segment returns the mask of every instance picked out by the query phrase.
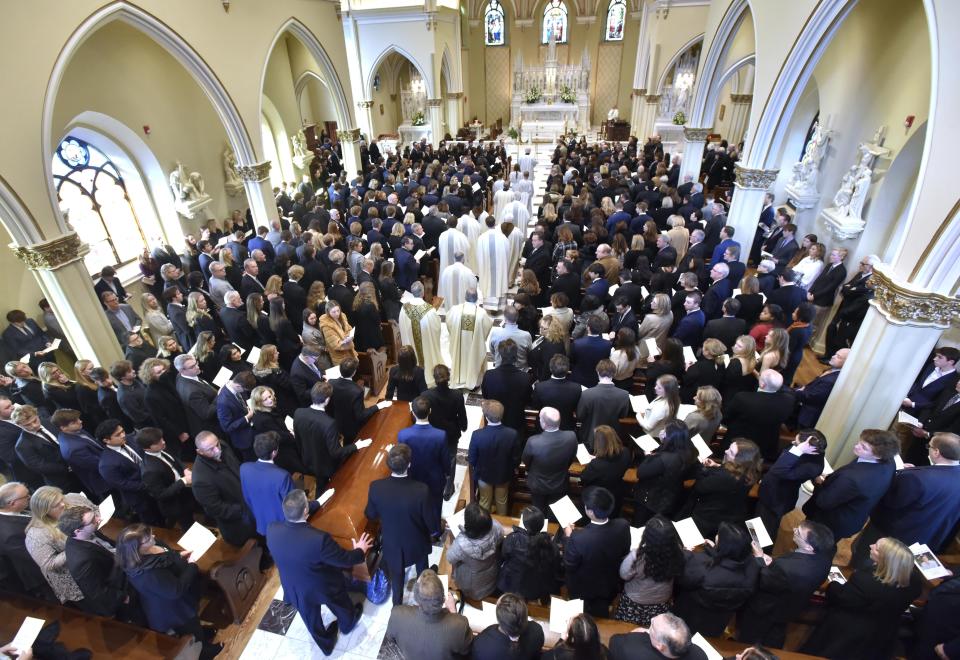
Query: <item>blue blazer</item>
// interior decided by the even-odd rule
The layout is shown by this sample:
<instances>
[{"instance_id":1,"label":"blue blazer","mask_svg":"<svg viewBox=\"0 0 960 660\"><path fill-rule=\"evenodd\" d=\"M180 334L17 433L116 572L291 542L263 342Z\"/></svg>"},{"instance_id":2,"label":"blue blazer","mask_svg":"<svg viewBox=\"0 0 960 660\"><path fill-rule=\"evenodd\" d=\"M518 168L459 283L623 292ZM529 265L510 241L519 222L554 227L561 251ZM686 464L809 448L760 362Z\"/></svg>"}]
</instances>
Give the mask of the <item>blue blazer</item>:
<instances>
[{"instance_id":1,"label":"blue blazer","mask_svg":"<svg viewBox=\"0 0 960 660\"><path fill-rule=\"evenodd\" d=\"M678 339L686 346L699 347L702 341L703 330L706 322L706 318L702 310L698 310L687 314L681 318L671 336Z\"/></svg>"},{"instance_id":2,"label":"blue blazer","mask_svg":"<svg viewBox=\"0 0 960 660\"><path fill-rule=\"evenodd\" d=\"M914 402L916 407L912 410L916 410L933 406L938 396L946 389L953 389L960 374L956 371L935 380L925 387L923 385L924 381L930 375L934 368L932 364L928 364L921 372L909 391L906 397Z\"/></svg>"},{"instance_id":3,"label":"blue blazer","mask_svg":"<svg viewBox=\"0 0 960 660\"><path fill-rule=\"evenodd\" d=\"M106 484L111 488L119 492L124 504L138 513L147 522L151 523L159 519L157 508L155 503L147 492L142 480L140 466L113 450L105 448L100 457L99 464L99 472ZM143 459L142 452L128 443L127 448L134 452Z\"/></svg>"},{"instance_id":4,"label":"blue blazer","mask_svg":"<svg viewBox=\"0 0 960 660\"><path fill-rule=\"evenodd\" d=\"M446 435L444 431L430 425L416 425L400 430L397 436L398 442L409 445L412 451L411 464L408 473L410 478L420 481L426 484L433 496L441 496L446 482L446 478L449 468L449 453L446 443Z\"/></svg>"},{"instance_id":5,"label":"blue blazer","mask_svg":"<svg viewBox=\"0 0 960 660\"><path fill-rule=\"evenodd\" d=\"M592 387L598 383L598 377L596 371L597 364L600 360L609 358L612 347L611 342L599 336L592 336L588 335L575 340L572 344L570 355L571 366L570 379L586 387Z\"/></svg>"},{"instance_id":6,"label":"blue blazer","mask_svg":"<svg viewBox=\"0 0 960 660\"><path fill-rule=\"evenodd\" d=\"M235 395L223 386L217 394L216 403L217 416L221 428L229 437L230 444L237 450L251 449L256 431L245 417L246 411Z\"/></svg>"},{"instance_id":7,"label":"blue blazer","mask_svg":"<svg viewBox=\"0 0 960 660\"><path fill-rule=\"evenodd\" d=\"M590 284L585 291L585 295L594 295L602 302L606 302L608 298L609 284L605 278L599 278Z\"/></svg>"},{"instance_id":8,"label":"blue blazer","mask_svg":"<svg viewBox=\"0 0 960 660\"><path fill-rule=\"evenodd\" d=\"M110 488L101 475L99 470L100 458L105 449L103 445L84 430L77 434L73 434L62 432L58 433L61 454L85 487L91 491L91 495L96 498L97 504L106 496Z\"/></svg>"},{"instance_id":9,"label":"blue blazer","mask_svg":"<svg viewBox=\"0 0 960 660\"><path fill-rule=\"evenodd\" d=\"M895 466L893 461L874 463L854 461L843 466L827 477L823 484L817 487L812 496L802 508L807 518L826 525L833 531L836 541L846 538L860 531L874 507L886 493L894 476Z\"/></svg>"},{"instance_id":10,"label":"blue blazer","mask_svg":"<svg viewBox=\"0 0 960 660\"><path fill-rule=\"evenodd\" d=\"M814 479L823 472L824 462L824 457L819 454L796 456L786 448L780 455L760 483L759 494L759 501L772 511L781 516L792 510L796 504L800 485L809 479Z\"/></svg>"},{"instance_id":11,"label":"blue blazer","mask_svg":"<svg viewBox=\"0 0 960 660\"><path fill-rule=\"evenodd\" d=\"M503 424L496 426L487 426L473 432L468 451L468 461L475 478L487 484L497 485L507 483L512 479L520 457L520 448L517 431Z\"/></svg>"},{"instance_id":12,"label":"blue blazer","mask_svg":"<svg viewBox=\"0 0 960 660\"><path fill-rule=\"evenodd\" d=\"M239 469L241 485L243 496L255 517L257 532L265 536L271 523L284 521L285 517L282 508L282 500L294 487L291 476L287 471L271 463L256 461L243 463Z\"/></svg>"},{"instance_id":13,"label":"blue blazer","mask_svg":"<svg viewBox=\"0 0 960 660\"><path fill-rule=\"evenodd\" d=\"M25 324L33 334L27 336L11 324L2 332L2 338L6 344L10 352L13 359L18 359L25 354L43 350L49 340L47 336L34 320L27 318Z\"/></svg>"},{"instance_id":14,"label":"blue blazer","mask_svg":"<svg viewBox=\"0 0 960 660\"><path fill-rule=\"evenodd\" d=\"M713 320L722 316L722 303L728 298L732 297L733 284L729 279L725 278L712 284L703 297L701 305L701 309L707 320Z\"/></svg>"},{"instance_id":15,"label":"blue blazer","mask_svg":"<svg viewBox=\"0 0 960 660\"><path fill-rule=\"evenodd\" d=\"M800 407L798 414L798 428L802 429L809 428L815 428L824 407L840 374L839 370L828 372L816 378L805 386L802 390L796 390L794 394Z\"/></svg>"},{"instance_id":16,"label":"blue blazer","mask_svg":"<svg viewBox=\"0 0 960 660\"><path fill-rule=\"evenodd\" d=\"M896 473L886 494L870 515L872 525L876 525L884 534L893 536L908 545L917 542L928 545L935 553L948 543L960 520L960 466L942 465L932 465L903 469Z\"/></svg>"},{"instance_id":17,"label":"blue blazer","mask_svg":"<svg viewBox=\"0 0 960 660\"><path fill-rule=\"evenodd\" d=\"M394 254L396 266L395 275L395 280L398 286L403 290L409 290L410 285L417 280L419 270L419 266L412 253L404 249L397 249Z\"/></svg>"}]
</instances>

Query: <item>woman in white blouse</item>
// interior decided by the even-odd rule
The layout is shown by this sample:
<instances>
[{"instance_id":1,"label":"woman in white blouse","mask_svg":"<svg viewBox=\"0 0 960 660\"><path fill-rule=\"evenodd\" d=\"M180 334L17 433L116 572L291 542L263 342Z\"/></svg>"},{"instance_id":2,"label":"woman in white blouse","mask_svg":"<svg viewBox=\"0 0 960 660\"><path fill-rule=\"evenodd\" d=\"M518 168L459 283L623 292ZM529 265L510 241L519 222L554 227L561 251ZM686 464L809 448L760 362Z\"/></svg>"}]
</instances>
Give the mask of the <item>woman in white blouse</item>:
<instances>
[{"instance_id":1,"label":"woman in white blouse","mask_svg":"<svg viewBox=\"0 0 960 660\"><path fill-rule=\"evenodd\" d=\"M798 274L799 278L795 283L807 290L818 276L824 267L825 246L821 243L814 243L807 249L807 255L796 264L793 268L794 272Z\"/></svg>"},{"instance_id":2,"label":"woman in white blouse","mask_svg":"<svg viewBox=\"0 0 960 660\"><path fill-rule=\"evenodd\" d=\"M614 377L614 385L628 391L632 388L634 372L641 362L641 355L636 340L636 336L633 330L629 328L620 328L615 337L614 346L611 351L610 358L616 368L616 373Z\"/></svg>"},{"instance_id":3,"label":"woman in white blouse","mask_svg":"<svg viewBox=\"0 0 960 660\"><path fill-rule=\"evenodd\" d=\"M644 316L638 331L638 345L642 360L646 360L649 355L645 339L652 338L656 340L659 350L663 350L663 345L666 340L673 321L673 315L669 296L663 293L658 293L653 298L651 305L651 313Z\"/></svg>"},{"instance_id":4,"label":"woman in white blouse","mask_svg":"<svg viewBox=\"0 0 960 660\"><path fill-rule=\"evenodd\" d=\"M656 397L644 410L638 419L639 423L649 435L656 437L668 421L675 420L679 409L680 400L678 379L674 376L669 374L658 377L654 389Z\"/></svg>"},{"instance_id":5,"label":"woman in white blouse","mask_svg":"<svg viewBox=\"0 0 960 660\"><path fill-rule=\"evenodd\" d=\"M156 297L151 293L143 293L141 296L141 301L144 312L144 326L148 331L155 346L159 346L159 342L161 337L175 334L172 322L167 317L162 309Z\"/></svg>"}]
</instances>

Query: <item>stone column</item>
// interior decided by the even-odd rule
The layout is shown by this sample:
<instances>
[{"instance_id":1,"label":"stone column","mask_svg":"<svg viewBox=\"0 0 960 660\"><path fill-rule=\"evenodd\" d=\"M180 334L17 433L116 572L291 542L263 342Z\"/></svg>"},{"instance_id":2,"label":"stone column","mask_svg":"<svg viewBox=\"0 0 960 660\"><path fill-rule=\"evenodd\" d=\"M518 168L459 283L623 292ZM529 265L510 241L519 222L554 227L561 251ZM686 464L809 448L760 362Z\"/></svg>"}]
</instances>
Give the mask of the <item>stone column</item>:
<instances>
[{"instance_id":1,"label":"stone column","mask_svg":"<svg viewBox=\"0 0 960 660\"><path fill-rule=\"evenodd\" d=\"M657 94L648 94L645 98L645 104L642 122L642 133L637 134L641 144L645 143L646 138L654 134L655 123L661 99L661 95Z\"/></svg>"},{"instance_id":2,"label":"stone column","mask_svg":"<svg viewBox=\"0 0 960 660\"><path fill-rule=\"evenodd\" d=\"M376 137L374 133L372 109L375 101L369 100L364 100L357 103L359 110L356 114L360 132L367 137L368 141Z\"/></svg>"},{"instance_id":3,"label":"stone column","mask_svg":"<svg viewBox=\"0 0 960 660\"><path fill-rule=\"evenodd\" d=\"M107 369L113 362L123 358L123 353L115 334L107 319L92 285L91 278L83 260L90 248L81 241L75 232L49 240L24 246L11 246L17 256L33 273L59 321L70 345L78 358L91 360Z\"/></svg>"},{"instance_id":4,"label":"stone column","mask_svg":"<svg viewBox=\"0 0 960 660\"><path fill-rule=\"evenodd\" d=\"M351 129L341 129L337 131L337 139L341 146L343 157L343 165L349 181L356 177L361 168L361 160L359 144L361 131L358 127Z\"/></svg>"},{"instance_id":5,"label":"stone column","mask_svg":"<svg viewBox=\"0 0 960 660\"><path fill-rule=\"evenodd\" d=\"M684 145L679 178L680 183L685 182L688 175L692 177L692 181L698 181L704 152L706 137L711 132L712 128L697 128L684 126L683 131L685 140Z\"/></svg>"},{"instance_id":6,"label":"stone column","mask_svg":"<svg viewBox=\"0 0 960 660\"><path fill-rule=\"evenodd\" d=\"M736 188L728 215L727 224L735 228L735 238L742 246L740 260L746 263L755 233L758 226L763 203L764 195L771 187L776 179L779 170L765 170L744 168L738 165L735 167L736 177Z\"/></svg>"},{"instance_id":7,"label":"stone column","mask_svg":"<svg viewBox=\"0 0 960 660\"><path fill-rule=\"evenodd\" d=\"M833 466L845 464L853 458L852 450L862 430L869 428L887 429L898 412L901 402L945 329L960 318L960 299L918 289L912 284L896 281L889 265L881 264L876 266L870 280L876 294L817 426L828 438L828 459Z\"/></svg>"},{"instance_id":8,"label":"stone column","mask_svg":"<svg viewBox=\"0 0 960 660\"><path fill-rule=\"evenodd\" d=\"M454 138L461 127L463 123L462 104L463 92L451 92L446 96L447 106L447 110L448 130Z\"/></svg>"},{"instance_id":9,"label":"stone column","mask_svg":"<svg viewBox=\"0 0 960 660\"><path fill-rule=\"evenodd\" d=\"M442 103L442 99L427 99L426 104L427 114L427 118L431 128L432 137L431 142L434 147L438 146L443 137L444 133L441 108Z\"/></svg>"},{"instance_id":10,"label":"stone column","mask_svg":"<svg viewBox=\"0 0 960 660\"><path fill-rule=\"evenodd\" d=\"M630 121L631 125L631 133L637 137L641 148L645 141L646 136L640 132L643 116L646 93L647 90L643 88L638 89L634 88L632 93Z\"/></svg>"},{"instance_id":11,"label":"stone column","mask_svg":"<svg viewBox=\"0 0 960 660\"><path fill-rule=\"evenodd\" d=\"M730 125L730 133L727 139L730 144L738 144L743 138L748 124L753 95L751 94L731 94L732 114Z\"/></svg>"},{"instance_id":12,"label":"stone column","mask_svg":"<svg viewBox=\"0 0 960 660\"><path fill-rule=\"evenodd\" d=\"M249 165L236 165L235 169L243 182L245 191L252 214L254 227L265 226L269 227L272 220L279 218L276 202L273 194L269 174L271 167L271 161L265 161Z\"/></svg>"}]
</instances>

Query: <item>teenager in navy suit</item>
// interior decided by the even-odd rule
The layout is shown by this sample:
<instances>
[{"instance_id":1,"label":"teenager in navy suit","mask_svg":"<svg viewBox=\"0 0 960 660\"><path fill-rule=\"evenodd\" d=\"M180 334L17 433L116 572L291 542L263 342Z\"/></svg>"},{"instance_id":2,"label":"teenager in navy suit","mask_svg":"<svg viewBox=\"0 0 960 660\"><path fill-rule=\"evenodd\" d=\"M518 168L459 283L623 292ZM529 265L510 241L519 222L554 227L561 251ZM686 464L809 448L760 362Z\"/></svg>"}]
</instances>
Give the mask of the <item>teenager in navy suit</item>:
<instances>
[{"instance_id":1,"label":"teenager in navy suit","mask_svg":"<svg viewBox=\"0 0 960 660\"><path fill-rule=\"evenodd\" d=\"M414 245L413 237L406 236L402 239L401 248L394 252L394 257L396 265L395 272L395 279L398 286L403 290L409 290L410 285L418 279L419 266L413 255Z\"/></svg>"},{"instance_id":2,"label":"teenager in navy suit","mask_svg":"<svg viewBox=\"0 0 960 660\"><path fill-rule=\"evenodd\" d=\"M431 509L429 491L426 485L408 476L412 453L408 445L398 443L390 449L386 462L392 476L375 481L370 484L365 515L369 520L380 520L383 550L383 558L390 576L393 605L400 605L403 601L405 568L414 564L418 575L427 568L428 557L431 550L431 532L434 527L433 513Z\"/></svg>"},{"instance_id":3,"label":"teenager in navy suit","mask_svg":"<svg viewBox=\"0 0 960 660\"><path fill-rule=\"evenodd\" d=\"M575 340L571 347L571 359L572 369L570 379L588 388L595 386L598 381L596 366L600 360L609 358L612 347L612 343L600 335L603 329L603 320L597 315L591 315L587 320L587 335Z\"/></svg>"},{"instance_id":4,"label":"teenager in navy suit","mask_svg":"<svg viewBox=\"0 0 960 660\"><path fill-rule=\"evenodd\" d=\"M450 458L444 431L429 424L430 402L426 397L420 396L412 402L411 409L415 419L414 425L400 431L397 436L397 442L410 446L412 453L410 477L426 484L429 488L434 515L434 531L439 532L439 520L444 488L450 465Z\"/></svg>"},{"instance_id":5,"label":"teenager in navy suit","mask_svg":"<svg viewBox=\"0 0 960 660\"><path fill-rule=\"evenodd\" d=\"M502 424L504 407L500 402L493 400L485 400L482 404L482 410L487 425L473 432L469 445L468 460L472 482L472 490L477 496L480 506L489 511L495 502L497 515L508 515L508 504L509 486L520 460L521 445L518 434L515 430Z\"/></svg>"},{"instance_id":6,"label":"teenager in navy suit","mask_svg":"<svg viewBox=\"0 0 960 660\"><path fill-rule=\"evenodd\" d=\"M35 370L44 357L36 355L37 352L45 350L51 343L50 339L33 319L28 319L22 310L14 309L6 314L6 318L10 325L2 332L2 338L11 355L16 359L29 354L29 363Z\"/></svg>"},{"instance_id":7,"label":"teenager in navy suit","mask_svg":"<svg viewBox=\"0 0 960 660\"><path fill-rule=\"evenodd\" d=\"M52 413L51 422L59 431L58 437L61 455L84 486L85 490L96 504L100 502L108 495L109 487L99 473L100 458L104 450L104 445L83 429L83 422L79 411L66 408L62 408Z\"/></svg>"},{"instance_id":8,"label":"teenager in navy suit","mask_svg":"<svg viewBox=\"0 0 960 660\"><path fill-rule=\"evenodd\" d=\"M798 278L797 273L789 268L785 268L778 276L779 287L768 294L767 304L777 304L783 309L786 316L791 317L794 311L800 304L806 300L806 291L800 286L795 283Z\"/></svg>"},{"instance_id":9,"label":"teenager in navy suit","mask_svg":"<svg viewBox=\"0 0 960 660\"><path fill-rule=\"evenodd\" d=\"M791 446L783 451L761 481L756 512L771 535L775 536L782 517L796 506L799 489L804 482L819 477L824 470L824 456L827 446L827 441L824 435L816 430L803 430L798 433Z\"/></svg>"},{"instance_id":10,"label":"teenager in navy suit","mask_svg":"<svg viewBox=\"0 0 960 660\"><path fill-rule=\"evenodd\" d=\"M284 499L294 488L294 483L290 473L274 464L279 448L279 435L273 430L256 436L252 445L258 460L241 464L239 470L242 493L245 501L254 515L257 532L265 536L271 523L285 520L282 505ZM310 504L310 514L319 508L318 502L314 500Z\"/></svg>"},{"instance_id":11,"label":"teenager in navy suit","mask_svg":"<svg viewBox=\"0 0 960 660\"><path fill-rule=\"evenodd\" d=\"M894 457L899 451L899 442L894 434L887 431L867 429L860 433L860 439L854 447L855 461L843 466L832 473L816 488L812 496L802 508L807 518L824 524L829 527L838 541L851 536L861 530L874 507L888 490L895 472Z\"/></svg>"},{"instance_id":12,"label":"teenager in navy suit","mask_svg":"<svg viewBox=\"0 0 960 660\"><path fill-rule=\"evenodd\" d=\"M931 408L941 392L953 389L960 375L956 370L957 363L960 359L960 350L952 347L942 347L935 350L931 365L926 366L921 372L909 391L902 404L903 408L916 417L921 416L926 409Z\"/></svg>"},{"instance_id":13,"label":"teenager in navy suit","mask_svg":"<svg viewBox=\"0 0 960 660\"><path fill-rule=\"evenodd\" d=\"M255 455L253 449L253 441L255 434L255 430L251 422L254 412L246 401L249 393L256 385L256 379L250 371L242 371L234 374L231 379L220 388L216 398L216 412L220 427L228 438L232 447L244 461L253 459Z\"/></svg>"},{"instance_id":14,"label":"teenager in navy suit","mask_svg":"<svg viewBox=\"0 0 960 660\"><path fill-rule=\"evenodd\" d=\"M700 310L701 296L698 291L687 293L683 305L686 314L680 319L671 336L679 340L686 346L697 347L702 343L702 336L706 321L705 313Z\"/></svg>"},{"instance_id":15,"label":"teenager in navy suit","mask_svg":"<svg viewBox=\"0 0 960 660\"><path fill-rule=\"evenodd\" d=\"M96 428L96 438L106 446L99 460L99 472L107 486L119 494L124 506L135 513L142 522L149 524L162 524L161 517L156 504L147 492L141 474L143 459L139 449L127 444L126 434L120 421L115 419L107 419Z\"/></svg>"}]
</instances>

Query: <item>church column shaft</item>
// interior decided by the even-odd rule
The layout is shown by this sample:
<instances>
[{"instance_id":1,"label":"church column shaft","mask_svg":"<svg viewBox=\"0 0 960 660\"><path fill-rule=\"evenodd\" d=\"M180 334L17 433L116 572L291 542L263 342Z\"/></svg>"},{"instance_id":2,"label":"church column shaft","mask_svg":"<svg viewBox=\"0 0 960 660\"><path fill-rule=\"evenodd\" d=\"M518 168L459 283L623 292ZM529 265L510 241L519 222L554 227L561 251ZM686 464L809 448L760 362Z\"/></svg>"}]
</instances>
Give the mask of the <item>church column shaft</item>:
<instances>
[{"instance_id":1,"label":"church column shaft","mask_svg":"<svg viewBox=\"0 0 960 660\"><path fill-rule=\"evenodd\" d=\"M348 181L353 179L361 169L361 159L359 146L360 134L360 128L348 129L338 130L337 137L340 144L343 156L343 165L348 177Z\"/></svg>"},{"instance_id":2,"label":"church column shaft","mask_svg":"<svg viewBox=\"0 0 960 660\"><path fill-rule=\"evenodd\" d=\"M776 178L778 170L754 170L736 166L736 189L728 215L727 224L735 228L735 238L741 245L740 260L746 263L757 227L762 209L764 194L769 190Z\"/></svg>"},{"instance_id":3,"label":"church column shaft","mask_svg":"<svg viewBox=\"0 0 960 660\"><path fill-rule=\"evenodd\" d=\"M432 136L431 144L436 148L442 139L445 131L443 126L442 113L441 109L442 99L428 99L426 104L427 106L427 116L430 124Z\"/></svg>"},{"instance_id":4,"label":"church column shaft","mask_svg":"<svg viewBox=\"0 0 960 660\"><path fill-rule=\"evenodd\" d=\"M679 180L681 183L686 181L687 176L691 176L693 181L698 181L705 145L705 140L711 129L709 128L696 128L684 127L684 143Z\"/></svg>"},{"instance_id":5,"label":"church column shaft","mask_svg":"<svg viewBox=\"0 0 960 660\"><path fill-rule=\"evenodd\" d=\"M248 165L238 165L236 169L243 183L249 205L255 226L270 226L271 221L279 218L277 207L269 178L269 173L271 166L270 160L259 163Z\"/></svg>"}]
</instances>

